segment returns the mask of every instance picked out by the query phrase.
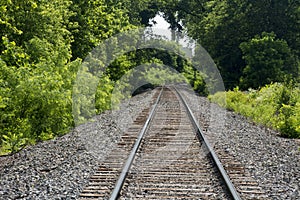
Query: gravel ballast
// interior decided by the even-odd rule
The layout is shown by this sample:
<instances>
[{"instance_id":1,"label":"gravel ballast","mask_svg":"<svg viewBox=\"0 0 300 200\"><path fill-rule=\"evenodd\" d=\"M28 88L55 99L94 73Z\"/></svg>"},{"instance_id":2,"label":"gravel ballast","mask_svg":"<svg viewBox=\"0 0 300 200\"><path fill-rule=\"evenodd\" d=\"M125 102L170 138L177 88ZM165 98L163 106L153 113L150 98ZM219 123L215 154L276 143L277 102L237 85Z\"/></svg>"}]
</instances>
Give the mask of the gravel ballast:
<instances>
[{"instance_id":1,"label":"gravel ballast","mask_svg":"<svg viewBox=\"0 0 300 200\"><path fill-rule=\"evenodd\" d=\"M97 165L110 151L123 133L141 110L149 105L155 91L148 91L132 98L129 102L122 104L120 110L111 112L106 112L93 118L94 121L79 126L67 135L29 147L11 156L0 157L0 199L76 199L82 189L86 184L90 175L97 169ZM207 135L214 135L209 138L215 148L223 149L246 166L252 176L266 192L270 199L300 199L299 189L300 170L300 159L299 140L279 138L278 133L264 127L256 125L244 117L224 109L214 104L209 103L207 99L193 95L188 92L184 92L186 98Z\"/></svg>"},{"instance_id":2,"label":"gravel ballast","mask_svg":"<svg viewBox=\"0 0 300 200\"><path fill-rule=\"evenodd\" d=\"M207 136L213 145L215 149L220 149L227 152L235 159L242 163L250 173L252 178L255 179L264 190L269 199L274 199L278 200L287 199L300 199L300 141L296 139L288 139L279 137L279 133L266 127L255 124L248 119L240 115L224 109L215 104L210 103L206 98L197 96L191 92L184 91L184 95L203 128L205 127L204 131Z\"/></svg>"}]
</instances>

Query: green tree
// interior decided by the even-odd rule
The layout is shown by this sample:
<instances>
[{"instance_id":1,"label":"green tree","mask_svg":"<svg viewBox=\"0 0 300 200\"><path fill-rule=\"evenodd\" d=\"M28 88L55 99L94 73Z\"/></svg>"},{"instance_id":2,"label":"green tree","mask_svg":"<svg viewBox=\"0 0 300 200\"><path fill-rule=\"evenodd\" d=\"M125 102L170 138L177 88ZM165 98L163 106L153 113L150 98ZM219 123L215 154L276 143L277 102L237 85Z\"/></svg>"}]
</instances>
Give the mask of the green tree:
<instances>
[{"instance_id":1,"label":"green tree","mask_svg":"<svg viewBox=\"0 0 300 200\"><path fill-rule=\"evenodd\" d=\"M0 6L4 12L1 17L0 24L1 27L0 32L1 37L6 36L10 41L14 41L16 45L24 48L27 53L31 54L30 59L34 62L39 62L39 59L44 58L42 60L49 59L45 57L51 57L56 56L56 59L50 58L53 60L62 60L65 62L70 58L70 51L68 45L70 45L71 39L70 33L67 29L69 22L69 17L73 14L69 11L70 1L64 1L54 0L50 1L42 0L39 1L35 0L26 0L24 1L6 1ZM54 51L59 51L60 55L53 54ZM4 46L2 43L0 50L4 51ZM40 49L40 45L45 46L45 49Z\"/></svg>"},{"instance_id":2,"label":"green tree","mask_svg":"<svg viewBox=\"0 0 300 200\"><path fill-rule=\"evenodd\" d=\"M246 42L263 32L274 32L279 39L284 39L292 50L292 53L299 57L299 34L300 30L299 21L299 0L284 1L278 0L265 1L261 0L254 1L248 0L230 0L218 1L214 0L210 1L206 0L192 0L184 3L188 9L183 10L181 15L183 19L184 26L188 29L188 34L199 41L210 54L215 61L222 75L226 88L232 88L239 84L240 77L242 76L244 68L246 64L242 57L242 52L239 47L242 42Z\"/></svg>"},{"instance_id":3,"label":"green tree","mask_svg":"<svg viewBox=\"0 0 300 200\"><path fill-rule=\"evenodd\" d=\"M73 4L72 3L71 10L76 14L70 17L70 21L72 25L69 30L71 31L73 36L72 49L72 53L73 59L80 58L84 59L91 50L95 47L102 41L116 34L135 27L129 23L129 19L126 13L126 10L122 9L122 4L119 2L115 2L107 0L72 0Z\"/></svg>"},{"instance_id":4,"label":"green tree","mask_svg":"<svg viewBox=\"0 0 300 200\"><path fill-rule=\"evenodd\" d=\"M73 14L69 11L70 1L64 1L54 0L50 1L40 0L27 0L25 1L3 1L1 5L0 24L1 28L0 32L1 36L0 51L1 49L0 62L0 79L1 89L0 97L1 101L0 134L2 147L2 151L16 151L24 145L65 133L72 124L71 107L71 91L70 89L77 62L70 63L71 54L71 50L70 46L72 38L71 34L68 30L69 17Z\"/></svg>"},{"instance_id":5,"label":"green tree","mask_svg":"<svg viewBox=\"0 0 300 200\"><path fill-rule=\"evenodd\" d=\"M129 17L131 23L137 26L150 26L150 24L154 21L151 21L156 15L159 11L164 0L158 0L154 1L146 0L123 0L123 5L127 11L127 13Z\"/></svg>"},{"instance_id":6,"label":"green tree","mask_svg":"<svg viewBox=\"0 0 300 200\"><path fill-rule=\"evenodd\" d=\"M243 57L247 64L243 71L243 75L241 78L241 84L244 89L250 88L257 88L263 86L272 82L283 82L284 80L288 80L292 78L297 78L298 74L298 64L289 47L286 41L276 38L274 33L263 33L262 36L258 36L252 39L248 42L243 42L240 46L244 56Z\"/></svg>"}]
</instances>

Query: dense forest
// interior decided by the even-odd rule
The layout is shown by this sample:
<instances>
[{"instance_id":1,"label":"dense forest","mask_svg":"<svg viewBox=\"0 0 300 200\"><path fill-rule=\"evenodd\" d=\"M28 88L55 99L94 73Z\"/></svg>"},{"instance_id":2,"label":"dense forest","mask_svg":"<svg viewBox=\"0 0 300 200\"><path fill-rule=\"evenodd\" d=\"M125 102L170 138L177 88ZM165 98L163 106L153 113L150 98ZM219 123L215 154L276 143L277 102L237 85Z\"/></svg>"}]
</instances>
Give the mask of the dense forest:
<instances>
[{"instance_id":1,"label":"dense forest","mask_svg":"<svg viewBox=\"0 0 300 200\"><path fill-rule=\"evenodd\" d=\"M18 151L24 146L65 134L75 125L72 113L72 99L73 87L79 67L92 49L113 35L151 25L155 16L160 13L171 26L173 40L177 32L187 35L203 46L214 60L221 74L228 93L227 104L232 109L255 118L257 111L251 109L260 104L261 114L267 108L270 118L257 121L271 126L282 131L284 137L300 137L299 63L300 53L300 0L189 0L185 1L181 0L125 0L121 1L111 0L0 0L0 136L1 154ZM96 96L96 114L111 108L111 94L119 79L129 70L144 63L158 63L172 67L184 75L195 90L202 95L208 95L202 75L196 72L189 61L177 55L155 49L139 50L137 49L116 58L99 81ZM149 68L148 79L155 79L155 71ZM220 102L220 93L210 98ZM241 111L233 102L244 105ZM259 100L263 96L267 96L266 100ZM168 72L158 69L162 73L168 74ZM272 105L272 110L268 107L263 105Z\"/></svg>"}]
</instances>

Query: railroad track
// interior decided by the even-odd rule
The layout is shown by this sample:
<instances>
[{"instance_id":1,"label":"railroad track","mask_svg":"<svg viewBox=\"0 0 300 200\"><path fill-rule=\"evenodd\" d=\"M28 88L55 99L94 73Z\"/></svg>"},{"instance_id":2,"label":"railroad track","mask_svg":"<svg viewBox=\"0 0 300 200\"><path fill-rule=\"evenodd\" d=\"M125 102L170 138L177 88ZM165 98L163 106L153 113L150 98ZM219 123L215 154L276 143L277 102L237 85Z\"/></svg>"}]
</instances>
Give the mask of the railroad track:
<instances>
[{"instance_id":1,"label":"railroad track","mask_svg":"<svg viewBox=\"0 0 300 200\"><path fill-rule=\"evenodd\" d=\"M257 190L257 183L245 176L245 172L244 168L226 156L222 156L223 161L225 160L225 168L230 172L228 176L221 163L205 138L196 120L187 104L180 94L176 89L164 87L154 95L151 108L145 108L118 142L117 147L99 167L98 171L91 177L89 183L84 189L80 195L80 199L196 199L241 199L239 195L247 196L247 199L262 199L264 194ZM235 183L239 184L238 193L228 177L233 177ZM254 196L251 194L259 194L260 196Z\"/></svg>"}]
</instances>

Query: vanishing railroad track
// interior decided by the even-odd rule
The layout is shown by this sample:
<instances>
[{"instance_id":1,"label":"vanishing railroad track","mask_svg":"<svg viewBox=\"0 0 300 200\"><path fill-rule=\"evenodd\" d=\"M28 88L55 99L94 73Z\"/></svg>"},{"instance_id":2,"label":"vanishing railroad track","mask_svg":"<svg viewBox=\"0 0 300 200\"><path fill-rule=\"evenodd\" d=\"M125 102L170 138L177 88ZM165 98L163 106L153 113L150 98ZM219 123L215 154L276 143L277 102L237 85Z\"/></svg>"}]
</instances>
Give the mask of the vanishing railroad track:
<instances>
[{"instance_id":1,"label":"vanishing railroad track","mask_svg":"<svg viewBox=\"0 0 300 200\"><path fill-rule=\"evenodd\" d=\"M221 160L225 160L225 169L205 138L196 120L184 99L176 89L166 87L157 91L153 99L151 108L145 108L135 120L128 130L121 138L115 150L111 151L110 155L103 161L98 170L94 175L90 177L89 183L80 195L80 199L184 199L241 199L240 196L247 199L264 199L264 194L260 190L256 182L247 177L244 167L238 163L223 155ZM232 182L238 185L237 189L233 186ZM233 182L228 178L233 178Z\"/></svg>"}]
</instances>

